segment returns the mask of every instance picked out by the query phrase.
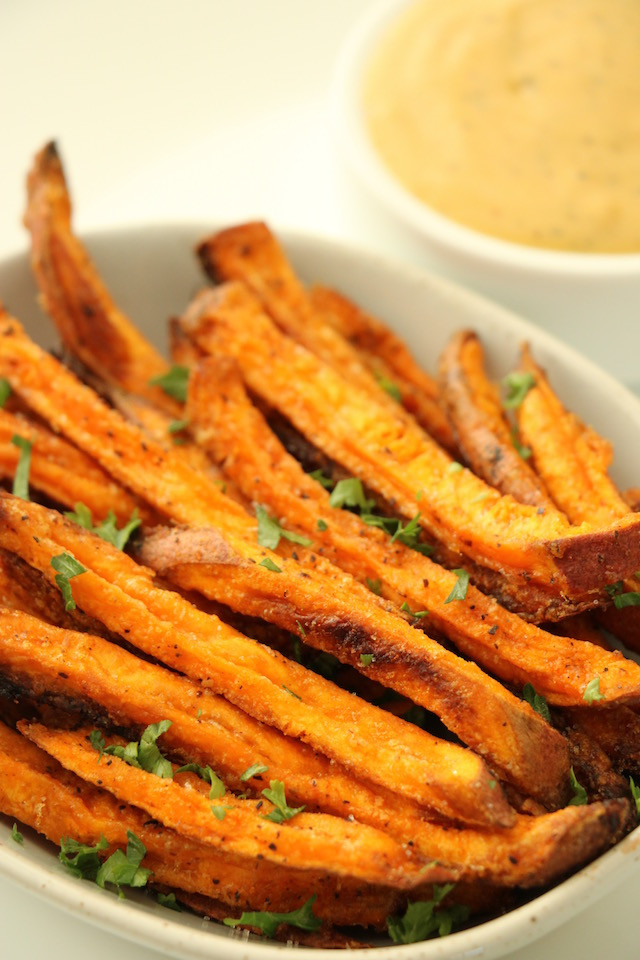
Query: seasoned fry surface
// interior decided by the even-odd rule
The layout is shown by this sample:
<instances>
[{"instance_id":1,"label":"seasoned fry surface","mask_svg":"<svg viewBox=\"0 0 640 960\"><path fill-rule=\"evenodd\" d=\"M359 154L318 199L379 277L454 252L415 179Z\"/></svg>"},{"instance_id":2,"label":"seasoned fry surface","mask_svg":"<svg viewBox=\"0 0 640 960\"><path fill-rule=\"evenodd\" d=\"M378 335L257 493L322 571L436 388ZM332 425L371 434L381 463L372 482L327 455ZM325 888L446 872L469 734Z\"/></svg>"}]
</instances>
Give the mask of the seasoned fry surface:
<instances>
[{"instance_id":1,"label":"seasoned fry surface","mask_svg":"<svg viewBox=\"0 0 640 960\"><path fill-rule=\"evenodd\" d=\"M29 177L27 218L37 283L63 341L67 366L32 343L15 319L0 308L0 810L59 844L65 837L99 847L95 871L127 857L134 837L143 860L139 881L217 919L232 918L255 931L309 945L346 947L369 940L413 901L439 900L443 920L464 904L474 918L518 904L518 890L541 889L604 851L636 824L628 777L639 776L640 669L590 623L573 619L549 632L521 618L556 621L589 609L621 618L632 639L640 557L640 520L606 475L613 451L561 403L526 347L518 376L527 386L515 405L521 443L532 449L525 463L473 331L457 333L440 361L441 386L419 367L401 339L376 318L328 287L305 288L274 235L263 223L242 224L206 238L197 252L218 288L203 290L170 327L172 368L117 307L71 226L71 203L57 150L50 144L38 154ZM277 911L264 929L253 911ZM363 927L354 941L337 927Z\"/></svg>"}]
</instances>

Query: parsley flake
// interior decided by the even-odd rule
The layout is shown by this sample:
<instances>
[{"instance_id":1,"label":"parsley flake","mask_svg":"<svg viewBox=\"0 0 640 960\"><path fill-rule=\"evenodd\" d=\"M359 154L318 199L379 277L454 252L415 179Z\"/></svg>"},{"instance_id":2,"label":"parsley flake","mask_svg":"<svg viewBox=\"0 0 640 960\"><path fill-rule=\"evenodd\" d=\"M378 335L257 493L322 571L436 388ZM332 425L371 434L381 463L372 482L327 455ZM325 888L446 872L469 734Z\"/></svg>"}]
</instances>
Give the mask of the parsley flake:
<instances>
[{"instance_id":1,"label":"parsley flake","mask_svg":"<svg viewBox=\"0 0 640 960\"><path fill-rule=\"evenodd\" d=\"M523 697L535 711L548 722L551 722L549 709L545 698L537 693L531 683L524 684L522 692Z\"/></svg>"},{"instance_id":2,"label":"parsley flake","mask_svg":"<svg viewBox=\"0 0 640 960\"><path fill-rule=\"evenodd\" d=\"M374 505L375 501L366 498L361 480L357 478L347 478L339 481L335 486L330 496L330 506L336 509L345 507L350 508L357 508L368 513Z\"/></svg>"},{"instance_id":3,"label":"parsley flake","mask_svg":"<svg viewBox=\"0 0 640 960\"><path fill-rule=\"evenodd\" d=\"M450 593L444 602L449 603L458 600L462 600L466 599L469 582L469 573L462 568L457 568L451 571L457 575L457 581Z\"/></svg>"},{"instance_id":4,"label":"parsley flake","mask_svg":"<svg viewBox=\"0 0 640 960\"><path fill-rule=\"evenodd\" d=\"M412 611L407 602L408 601L404 601L401 607L400 606L401 611L408 613L412 617L418 619L424 618L429 615L429 611L425 610L417 611Z\"/></svg>"},{"instance_id":5,"label":"parsley flake","mask_svg":"<svg viewBox=\"0 0 640 960\"><path fill-rule=\"evenodd\" d=\"M277 780L270 780L270 787L262 790L262 795L274 805L274 809L263 817L276 823L282 823L291 819L305 809L304 805L297 808L293 808L287 805L286 800L284 782Z\"/></svg>"},{"instance_id":6,"label":"parsley flake","mask_svg":"<svg viewBox=\"0 0 640 960\"><path fill-rule=\"evenodd\" d=\"M0 409L5 407L6 403L12 392L11 386L9 382L6 378L2 377L0 379Z\"/></svg>"},{"instance_id":7,"label":"parsley flake","mask_svg":"<svg viewBox=\"0 0 640 960\"><path fill-rule=\"evenodd\" d=\"M227 812L227 808L221 805L211 805L211 810L216 819L220 821L224 820Z\"/></svg>"},{"instance_id":8,"label":"parsley flake","mask_svg":"<svg viewBox=\"0 0 640 960\"><path fill-rule=\"evenodd\" d=\"M11 835L13 841L19 844L24 844L24 838L23 834L19 831L17 827L17 823L14 822Z\"/></svg>"},{"instance_id":9,"label":"parsley flake","mask_svg":"<svg viewBox=\"0 0 640 960\"><path fill-rule=\"evenodd\" d=\"M321 469L317 469L309 473L308 476L312 479L319 483L325 489L330 490L334 485L333 480L325 475Z\"/></svg>"},{"instance_id":10,"label":"parsley flake","mask_svg":"<svg viewBox=\"0 0 640 960\"><path fill-rule=\"evenodd\" d=\"M459 926L468 919L470 909L458 903L448 908L438 908L442 901L453 888L454 884L437 885L433 884L433 900L409 903L406 911L402 917L388 917L387 928L390 936L394 942L406 944L422 941L436 933L443 937L450 934L455 926Z\"/></svg>"},{"instance_id":11,"label":"parsley flake","mask_svg":"<svg viewBox=\"0 0 640 960\"><path fill-rule=\"evenodd\" d=\"M370 666L375 660L375 656L372 654L360 654L360 664L366 667Z\"/></svg>"},{"instance_id":12,"label":"parsley flake","mask_svg":"<svg viewBox=\"0 0 640 960\"><path fill-rule=\"evenodd\" d=\"M73 598L70 582L71 579L83 573L87 572L85 567L81 564L71 555L67 553L63 553L52 558L50 562L51 566L57 571L55 578L56 583L61 591L65 604L65 609L68 611L76 609L76 604Z\"/></svg>"},{"instance_id":13,"label":"parsley flake","mask_svg":"<svg viewBox=\"0 0 640 960\"><path fill-rule=\"evenodd\" d=\"M269 549L276 550L281 538L303 546L310 546L313 542L308 538L284 529L278 521L270 516L266 510L260 505L256 505L255 509L258 522L258 532L257 536L258 544Z\"/></svg>"},{"instance_id":14,"label":"parsley flake","mask_svg":"<svg viewBox=\"0 0 640 960\"><path fill-rule=\"evenodd\" d=\"M259 565L264 567L269 570L273 572L281 573L282 572L281 568L277 566L278 565L267 556L265 559L261 561Z\"/></svg>"},{"instance_id":15,"label":"parsley flake","mask_svg":"<svg viewBox=\"0 0 640 960\"><path fill-rule=\"evenodd\" d=\"M141 867L142 861L147 852L144 844L131 831L127 831L128 842L125 853L119 848L101 865L95 878L95 882L103 889L108 882L117 886L119 896L123 899L122 886L129 886L133 888L145 887L152 870Z\"/></svg>"},{"instance_id":16,"label":"parsley flake","mask_svg":"<svg viewBox=\"0 0 640 960\"><path fill-rule=\"evenodd\" d=\"M528 460L532 456L532 452L531 448L522 444L520 440L520 435L517 426L513 425L511 432L511 438L512 444L522 459Z\"/></svg>"},{"instance_id":17,"label":"parsley flake","mask_svg":"<svg viewBox=\"0 0 640 960\"><path fill-rule=\"evenodd\" d=\"M29 502L29 477L33 442L14 433L10 442L20 450L19 460L15 471L12 490L13 495Z\"/></svg>"},{"instance_id":18,"label":"parsley flake","mask_svg":"<svg viewBox=\"0 0 640 960\"><path fill-rule=\"evenodd\" d=\"M617 609L621 609L632 606L640 606L640 593L636 591L630 591L628 592L624 592L617 595L613 598L614 605Z\"/></svg>"},{"instance_id":19,"label":"parsley flake","mask_svg":"<svg viewBox=\"0 0 640 960\"><path fill-rule=\"evenodd\" d=\"M373 580L367 577L365 577L366 583L369 590L376 595L379 596L381 595L381 587L382 587L380 579Z\"/></svg>"},{"instance_id":20,"label":"parsley flake","mask_svg":"<svg viewBox=\"0 0 640 960\"><path fill-rule=\"evenodd\" d=\"M173 435L181 432L185 430L189 427L189 420L185 419L181 420L175 420L170 423L168 428L168 432Z\"/></svg>"},{"instance_id":21,"label":"parsley flake","mask_svg":"<svg viewBox=\"0 0 640 960\"><path fill-rule=\"evenodd\" d=\"M318 530L323 532L327 530L328 528L328 524L321 518L320 517L317 521L317 528Z\"/></svg>"},{"instance_id":22,"label":"parsley flake","mask_svg":"<svg viewBox=\"0 0 640 960\"><path fill-rule=\"evenodd\" d=\"M322 924L322 920L313 913L313 905L317 897L314 893L302 907L288 913L280 913L264 911L258 912L243 912L239 919L225 918L222 923L233 928L242 925L258 928L266 937L274 938L279 926L286 924L307 931L314 932L319 930Z\"/></svg>"},{"instance_id":23,"label":"parsley flake","mask_svg":"<svg viewBox=\"0 0 640 960\"><path fill-rule=\"evenodd\" d=\"M146 727L138 741L129 742L126 746L118 745L105 746L104 736L98 731L92 731L89 738L92 746L100 752L99 761L103 754L115 756L130 765L165 779L173 779L173 769L170 761L166 759L160 751L156 743L157 739L171 727L172 722L168 720L163 720Z\"/></svg>"},{"instance_id":24,"label":"parsley flake","mask_svg":"<svg viewBox=\"0 0 640 960\"><path fill-rule=\"evenodd\" d=\"M174 893L165 894L161 892L158 892L157 897L157 901L159 905L178 912L182 912L182 908L177 901Z\"/></svg>"},{"instance_id":25,"label":"parsley flake","mask_svg":"<svg viewBox=\"0 0 640 960\"><path fill-rule=\"evenodd\" d=\"M219 799L225 794L226 790L224 783L212 769L210 766L202 766L194 762L191 762L176 769L175 773L188 772L192 772L198 775L198 777L211 785L209 795L209 799Z\"/></svg>"},{"instance_id":26,"label":"parsley flake","mask_svg":"<svg viewBox=\"0 0 640 960\"><path fill-rule=\"evenodd\" d=\"M640 821L640 786L636 786L633 777L629 777L629 781L631 794L635 804L636 813L638 821Z\"/></svg>"},{"instance_id":27,"label":"parsley flake","mask_svg":"<svg viewBox=\"0 0 640 960\"><path fill-rule=\"evenodd\" d=\"M302 700L302 699L299 695L283 684L281 685L283 689L291 696L300 701Z\"/></svg>"},{"instance_id":28,"label":"parsley flake","mask_svg":"<svg viewBox=\"0 0 640 960\"><path fill-rule=\"evenodd\" d=\"M529 391L535 386L536 382L534 377L530 372L514 371L506 376L503 380L503 384L506 390L506 395L503 404L506 409L510 410L517 409L521 405Z\"/></svg>"},{"instance_id":29,"label":"parsley flake","mask_svg":"<svg viewBox=\"0 0 640 960\"><path fill-rule=\"evenodd\" d=\"M106 519L94 526L91 510L81 502L77 502L73 512L65 512L65 517L87 530L93 533L122 551L133 533L142 524L136 507L129 520L122 529L117 528L117 519L114 512L110 510Z\"/></svg>"},{"instance_id":30,"label":"parsley flake","mask_svg":"<svg viewBox=\"0 0 640 960\"><path fill-rule=\"evenodd\" d=\"M167 395L172 397L182 403L186 403L189 374L189 367L178 365L174 365L164 374L153 378L149 380L149 385L160 387Z\"/></svg>"},{"instance_id":31,"label":"parsley flake","mask_svg":"<svg viewBox=\"0 0 640 960\"><path fill-rule=\"evenodd\" d=\"M578 781L575 775L573 767L570 767L570 779L573 795L568 805L585 805L588 803L588 799L586 790Z\"/></svg>"},{"instance_id":32,"label":"parsley flake","mask_svg":"<svg viewBox=\"0 0 640 960\"><path fill-rule=\"evenodd\" d=\"M453 461L448 465L446 473L453 474L462 471L463 465L457 461Z\"/></svg>"},{"instance_id":33,"label":"parsley flake","mask_svg":"<svg viewBox=\"0 0 640 960\"><path fill-rule=\"evenodd\" d=\"M100 852L107 849L109 845L105 837L101 835L99 842L94 846L89 846L81 843L70 837L61 837L59 859L69 873L76 877L95 881L101 866Z\"/></svg>"},{"instance_id":34,"label":"parsley flake","mask_svg":"<svg viewBox=\"0 0 640 960\"><path fill-rule=\"evenodd\" d=\"M398 403L402 403L402 396L401 391L397 384L387 377L381 374L375 374L376 380L381 388Z\"/></svg>"},{"instance_id":35,"label":"parsley flake","mask_svg":"<svg viewBox=\"0 0 640 960\"><path fill-rule=\"evenodd\" d=\"M604 695L600 693L599 686L601 677L597 676L586 685L583 695L583 700L590 705L595 701L605 700Z\"/></svg>"},{"instance_id":36,"label":"parsley flake","mask_svg":"<svg viewBox=\"0 0 640 960\"><path fill-rule=\"evenodd\" d=\"M245 782L252 778L268 771L268 767L259 763L255 763L249 767L240 775L240 781Z\"/></svg>"}]
</instances>

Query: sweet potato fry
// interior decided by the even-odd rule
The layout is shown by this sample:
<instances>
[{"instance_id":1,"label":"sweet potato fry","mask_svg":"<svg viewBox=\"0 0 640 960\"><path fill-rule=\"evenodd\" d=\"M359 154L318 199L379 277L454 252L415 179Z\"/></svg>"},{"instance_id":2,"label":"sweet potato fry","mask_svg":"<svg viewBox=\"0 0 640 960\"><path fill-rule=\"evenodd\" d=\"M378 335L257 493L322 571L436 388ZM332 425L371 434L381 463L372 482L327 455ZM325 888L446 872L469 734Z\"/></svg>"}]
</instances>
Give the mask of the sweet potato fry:
<instances>
[{"instance_id":1,"label":"sweet potato fry","mask_svg":"<svg viewBox=\"0 0 640 960\"><path fill-rule=\"evenodd\" d=\"M467 770L464 787L481 807L483 801L474 797L484 772L473 755L444 742L334 686L330 682L234 631L215 617L204 614L178 596L150 586L146 575L138 575L135 563L114 548L35 505L3 498L0 507L3 524L0 540L53 581L52 557L67 549L89 569L74 584L74 598L81 609L138 648L223 695L253 717L305 741L360 777L382 786L397 782L397 792L449 814L461 789L449 769ZM497 795L491 802L498 809L501 801ZM546 754L553 757L553 737ZM111 583L94 571L104 570ZM124 590L113 584L117 578Z\"/></svg>"},{"instance_id":2,"label":"sweet potato fry","mask_svg":"<svg viewBox=\"0 0 640 960\"><path fill-rule=\"evenodd\" d=\"M212 815L210 800L196 790L188 789L172 779L165 779L131 766L117 757L106 757L96 764L96 751L88 744L90 730L86 728L74 732L49 730L39 724L19 723L20 731L64 766L84 779L107 790L119 799L142 809L165 826L191 839L243 857L258 858L300 869L310 869L403 889L410 889L425 881L451 879L439 866L432 877L422 875L432 868L386 834L369 826L318 813L301 813L282 824L271 822L259 811L270 812L263 801L241 800L229 793L215 802L225 813L223 821Z\"/></svg>"},{"instance_id":3,"label":"sweet potato fry","mask_svg":"<svg viewBox=\"0 0 640 960\"><path fill-rule=\"evenodd\" d=\"M319 917L340 925L382 926L386 917L399 903L399 892L385 887L372 886L314 871L299 871L263 860L249 861L191 840L150 820L142 811L119 801L105 791L96 789L59 765L56 761L25 738L0 724L0 811L32 827L57 844L65 835L94 846L104 835L110 844L107 856L116 847L125 848L129 829L148 847L144 865L152 870L155 882L189 892L211 896L231 907L224 916L238 909L261 909L285 912L296 909L315 893L318 898L313 908Z\"/></svg>"},{"instance_id":4,"label":"sweet potato fry","mask_svg":"<svg viewBox=\"0 0 640 960\"><path fill-rule=\"evenodd\" d=\"M510 494L520 502L555 512L556 508L547 493L542 482L516 449L500 401L499 391L486 375L481 342L473 331L459 331L451 339L441 356L439 369L442 399L458 446L471 469L488 483L504 494Z\"/></svg>"},{"instance_id":5,"label":"sweet potato fry","mask_svg":"<svg viewBox=\"0 0 640 960\"><path fill-rule=\"evenodd\" d=\"M73 435L79 446L98 458L104 467L162 511L168 512L176 521L194 524L213 522L224 534L206 533L207 560L215 558L220 566L204 594L221 589L213 598L245 612L270 619L284 612L287 629L295 629L300 618L308 633L340 653L347 662L362 668L361 654L379 650L377 672L389 661L389 645L396 651L406 650L415 634L399 617L385 612L368 591L336 571L330 584L320 572L306 568L303 579L292 561L279 559L255 543L255 522L205 476L192 470L131 426L24 336L16 322L6 319L8 349L0 361L16 392L51 420L54 426ZM417 681L430 705L465 740L477 741L475 696L469 684L454 683L451 672L456 660L437 644L423 640L423 648L431 663ZM292 581L289 600L283 604L280 592L283 586L264 565L267 560L284 570ZM469 779L488 784L489 774L475 769ZM73 420L67 411L71 395L77 403ZM467 676L474 668L458 661L459 667ZM469 706L463 712L459 709L461 696ZM159 564L165 561L156 548L154 555ZM517 775L510 764L505 766L509 775ZM234 581L235 592L230 590L230 578ZM557 782L549 797L550 803L557 787ZM85 410L86 421L78 415ZM291 607L295 595L297 607Z\"/></svg>"},{"instance_id":6,"label":"sweet potato fry","mask_svg":"<svg viewBox=\"0 0 640 960\"><path fill-rule=\"evenodd\" d=\"M0 475L13 479L20 452L10 441L14 434L23 437L32 443L29 483L34 488L53 500L72 509L80 501L91 507L95 520L105 519L110 510L114 512L120 524L127 523L135 509L148 521L154 516L146 507L118 484L92 459L42 425L20 414L0 409Z\"/></svg>"},{"instance_id":7,"label":"sweet potato fry","mask_svg":"<svg viewBox=\"0 0 640 960\"><path fill-rule=\"evenodd\" d=\"M59 155L55 143L50 142L37 154L28 178L28 204L24 222L32 235L32 265L46 309L54 321L65 346L104 381L144 395L170 413L178 416L179 406L158 387L150 386L148 381L168 371L166 362L115 305L83 246L71 232L71 204Z\"/></svg>"},{"instance_id":8,"label":"sweet potato fry","mask_svg":"<svg viewBox=\"0 0 640 960\"><path fill-rule=\"evenodd\" d=\"M419 366L404 341L380 320L365 312L343 295L332 289L317 285L310 289L309 294L311 305L318 314L358 350L360 356L378 380L398 389L403 405L416 419L425 430L447 449L455 452L455 443L450 426L441 406L437 382Z\"/></svg>"},{"instance_id":9,"label":"sweet potato fry","mask_svg":"<svg viewBox=\"0 0 640 960\"><path fill-rule=\"evenodd\" d=\"M578 708L565 711L573 726L581 730L593 740L600 745L612 762L617 770L626 771L637 777L640 772L640 718L636 712L623 706L594 710Z\"/></svg>"},{"instance_id":10,"label":"sweet potato fry","mask_svg":"<svg viewBox=\"0 0 640 960\"><path fill-rule=\"evenodd\" d=\"M595 525L606 525L629 515L630 508L607 475L612 456L611 446L593 431L587 428L571 413L565 409L551 387L545 373L534 360L526 344L522 350L520 369L534 378L535 383L527 393L516 412L522 441L532 450L532 460L536 471L544 481L554 501L573 523L579 524L585 521Z\"/></svg>"},{"instance_id":11,"label":"sweet potato fry","mask_svg":"<svg viewBox=\"0 0 640 960\"><path fill-rule=\"evenodd\" d=\"M200 294L183 319L184 326L204 350L211 330L216 337L224 336L226 348L238 360L250 389L290 418L296 427L327 454L366 482L408 519L420 512L419 521L428 532L471 559L500 572L509 572L516 578L529 578L568 595L601 590L604 584L625 576L637 567L640 560L640 518L625 517L604 528L572 527L558 516L539 515L535 508L501 496L469 471L451 472L451 460L426 434L405 419L399 418L277 330L250 292L236 283Z\"/></svg>"},{"instance_id":12,"label":"sweet potato fry","mask_svg":"<svg viewBox=\"0 0 640 960\"><path fill-rule=\"evenodd\" d=\"M608 657L588 645L577 644L571 632L557 637L524 622L469 585L466 602L447 603L457 576L401 543L393 542L379 530L365 524L350 512L331 508L328 493L302 470L297 461L288 454L247 397L234 362L210 358L191 375L188 414L197 437L249 497L262 503L287 526L313 539L319 551L361 580L380 583L381 592L399 606L404 602L413 611L428 611L429 615L419 620L449 636L464 652L509 683L521 687L528 681L553 704L582 706L585 687L594 676L601 675L602 690L607 686L606 700L637 702L640 695L640 671L635 663L614 652ZM537 744L550 755L550 748L543 736ZM482 702L490 704L488 687Z\"/></svg>"},{"instance_id":13,"label":"sweet potato fry","mask_svg":"<svg viewBox=\"0 0 640 960\"><path fill-rule=\"evenodd\" d=\"M226 229L207 238L198 245L197 252L204 269L215 282L240 281L246 284L261 302L265 310L285 333L339 372L362 391L372 397L377 403L402 417L403 411L399 403L384 390L369 370L359 352L314 309L308 293L296 276L280 245L265 223L253 222Z\"/></svg>"}]
</instances>

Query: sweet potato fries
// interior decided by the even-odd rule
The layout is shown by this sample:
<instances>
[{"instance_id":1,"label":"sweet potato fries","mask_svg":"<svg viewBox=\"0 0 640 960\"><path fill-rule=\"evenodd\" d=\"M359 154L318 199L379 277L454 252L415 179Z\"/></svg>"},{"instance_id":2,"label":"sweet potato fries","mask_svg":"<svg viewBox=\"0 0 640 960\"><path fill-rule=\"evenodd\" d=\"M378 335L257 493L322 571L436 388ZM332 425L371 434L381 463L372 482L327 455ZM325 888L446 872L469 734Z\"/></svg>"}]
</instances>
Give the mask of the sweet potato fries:
<instances>
[{"instance_id":1,"label":"sweet potato fries","mask_svg":"<svg viewBox=\"0 0 640 960\"><path fill-rule=\"evenodd\" d=\"M14 316L0 307L0 810L58 844L66 867L102 884L145 886L219 920L308 945L343 947L401 927L395 920L411 903L423 905L443 931L502 909L525 889L541 889L600 854L632 827L636 816L626 776L639 773L640 666L604 642L590 620L576 637L568 629L545 630L542 622L622 606L640 566L640 520L606 477L609 448L561 406L530 353L524 350L520 375L527 387L512 424L485 369L481 341L471 330L456 334L440 361L440 383L421 369L404 343L382 322L330 288L305 289L269 228L254 222L203 239L196 253L217 287L203 289L170 324L171 361L160 356L115 303L71 227L71 206L58 151L50 144L39 153L29 176L26 219L41 299L61 335L68 366L33 343ZM580 487L562 484L561 430L572 437L565 454L580 464Z\"/></svg>"}]
</instances>

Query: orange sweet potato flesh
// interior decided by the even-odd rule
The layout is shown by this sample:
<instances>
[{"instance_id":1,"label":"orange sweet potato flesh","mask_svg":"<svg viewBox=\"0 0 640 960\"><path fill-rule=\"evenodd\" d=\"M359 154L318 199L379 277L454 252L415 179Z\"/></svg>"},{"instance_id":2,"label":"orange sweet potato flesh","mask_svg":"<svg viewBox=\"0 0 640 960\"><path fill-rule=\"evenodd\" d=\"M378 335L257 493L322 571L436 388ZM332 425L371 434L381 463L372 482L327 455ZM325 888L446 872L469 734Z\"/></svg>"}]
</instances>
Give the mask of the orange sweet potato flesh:
<instances>
[{"instance_id":1,"label":"orange sweet potato flesh","mask_svg":"<svg viewBox=\"0 0 640 960\"><path fill-rule=\"evenodd\" d=\"M143 395L176 416L180 407L158 387L150 386L148 381L167 372L168 364L116 306L99 276L86 250L73 234L71 227L71 203L60 158L55 143L49 142L36 156L27 180L28 202L24 222L30 232L32 243L31 261L45 308L52 318L67 349L106 382Z\"/></svg>"},{"instance_id":2,"label":"orange sweet potato flesh","mask_svg":"<svg viewBox=\"0 0 640 960\"><path fill-rule=\"evenodd\" d=\"M416 425L388 410L302 347L279 332L253 295L237 283L201 293L183 318L183 324L203 350L210 335L238 360L249 388L291 420L295 427L323 452L364 481L408 519L420 511L420 524L433 536L478 563L521 581L531 579L568 595L601 590L603 585L636 570L640 557L640 518L630 515L604 528L572 527L558 516L538 515L537 509L500 495L469 471L451 472L451 458Z\"/></svg>"},{"instance_id":3,"label":"orange sweet potato flesh","mask_svg":"<svg viewBox=\"0 0 640 960\"><path fill-rule=\"evenodd\" d=\"M152 881L192 893L213 897L229 906L226 916L242 909L288 911L299 907L315 893L318 897L313 909L319 916L331 923L381 926L398 903L399 893L387 887L372 886L314 871L299 871L263 860L250 861L194 841L151 820L141 810L121 802L105 791L97 789L63 768L50 756L19 734L0 724L0 812L35 829L57 845L63 837L72 837L80 842L95 846L104 835L110 846L105 856L117 847L124 849L127 843L127 831L133 832L147 847L144 865L153 871Z\"/></svg>"},{"instance_id":4,"label":"orange sweet potato flesh","mask_svg":"<svg viewBox=\"0 0 640 960\"><path fill-rule=\"evenodd\" d=\"M400 794L455 816L455 798L467 790L474 803L479 789L474 777L482 779L482 768L474 757L361 700L293 662L247 638L213 616L202 613L179 596L153 587L132 561L116 549L37 506L6 498L0 502L3 525L0 541L53 581L51 558L67 550L90 569L74 582L74 598L81 609L135 646L227 698L250 715L304 741L364 779L384 787L393 782ZM468 780L459 785L449 769L466 769ZM500 799L493 787L490 803L499 810Z\"/></svg>"},{"instance_id":5,"label":"orange sweet potato flesh","mask_svg":"<svg viewBox=\"0 0 640 960\"><path fill-rule=\"evenodd\" d=\"M300 869L310 869L407 890L425 881L448 879L445 872L439 867L432 878L428 874L430 867L383 832L364 825L320 813L301 813L282 825L264 818L271 808L267 801L238 800L233 794L227 794L215 802L226 811L223 821L211 815L211 802L208 797L171 779L165 779L131 766L117 757L104 757L96 764L96 752L88 741L90 729L84 728L77 731L49 730L41 725L21 722L18 726L22 733L82 779L106 789L119 799L142 809L165 826L189 838L249 859L258 858Z\"/></svg>"},{"instance_id":6,"label":"orange sweet potato flesh","mask_svg":"<svg viewBox=\"0 0 640 960\"><path fill-rule=\"evenodd\" d=\"M216 599L243 612L269 620L283 613L295 622L286 628L296 630L295 621L302 619L309 635L322 632L322 644L339 642L339 653L350 663L361 669L360 653L370 653L372 645L384 644L386 651L378 670L389 657L389 646L400 652L413 642L414 632L400 617L385 610L367 590L336 569L318 571L312 554L303 576L294 561L280 558L256 544L256 523L207 476L192 469L126 421L60 365L24 336L16 322L6 317L7 349L0 358L0 368L10 381L14 390L56 428L72 437L79 447L98 459L104 468L158 509L179 522L192 525L213 524L216 530L205 533L208 560L215 557L220 565L207 589L220 591ZM456 682L449 667L458 666L468 677L472 669L431 641L429 646L430 666L422 671L418 681L434 710L463 738L477 739L473 687ZM490 773L466 753L455 769L468 771L468 780L480 784L489 808L495 808L495 791L489 790ZM262 565L266 559L280 566L291 579L297 606L282 601L283 580ZM462 693L470 707L468 713L459 709ZM230 593L230 578L235 584ZM401 668L408 672L409 662ZM69 414L72 400L74 415Z\"/></svg>"},{"instance_id":7,"label":"orange sweet potato flesh","mask_svg":"<svg viewBox=\"0 0 640 960\"><path fill-rule=\"evenodd\" d=\"M29 485L59 503L73 510L76 503L81 502L90 507L95 521L105 519L110 511L114 512L120 526L129 521L133 512L136 508L143 519L150 521L153 515L144 504L118 484L91 458L43 426L21 414L0 409L0 476L13 478L20 454L19 449L10 442L15 434L32 442Z\"/></svg>"},{"instance_id":8,"label":"orange sweet potato flesh","mask_svg":"<svg viewBox=\"0 0 640 960\"><path fill-rule=\"evenodd\" d=\"M422 819L416 808L385 791L374 792L333 772L333 790L320 757L312 758L305 773L303 750L290 755L286 778L288 803L305 802L291 787L296 780L294 765L306 781L307 801L311 786L318 786L311 809L323 809L340 815L353 814L357 820L385 829L401 840L410 841L427 860L436 859L442 865L469 878L482 878L499 885L541 886L602 851L619 836L629 810L625 800L617 805L594 804L587 807L570 807L539 817L520 816L512 828L483 830L442 826ZM60 668L66 663L68 669L97 650L94 638L80 638L83 647L64 650L62 660L54 650L47 650L50 636L40 627L41 645L34 630L33 640L25 643L25 618L20 619L21 638L7 630L4 620L1 674L26 682L41 695L46 689L62 698L87 697L87 689L114 717L117 723L142 725L159 718L173 718L174 726L164 735L166 743L189 758L211 763L231 783L205 729L194 734L192 715L196 703L207 704L200 696L190 705L183 685L181 704L188 706L189 714L181 713L162 700L164 692L174 695L172 675L161 672L166 682L153 701L146 688L140 686L135 659L114 650L117 661L104 662L104 648L100 649L100 687L114 687L113 693L106 694L96 683L97 662L91 662L76 676L60 676ZM135 701L129 702L126 685L111 681L121 667L135 686ZM256 749L253 755L268 762L271 776L277 770L264 750ZM208 723L210 710L204 711L199 720L200 727ZM253 779L257 791L263 784L261 776ZM227 734L231 739L237 735L235 726Z\"/></svg>"},{"instance_id":9,"label":"orange sweet potato flesh","mask_svg":"<svg viewBox=\"0 0 640 960\"><path fill-rule=\"evenodd\" d=\"M285 526L313 539L316 550L363 581L379 581L382 594L399 606L405 601L412 611L429 611L429 616L420 621L450 637L458 647L505 681L520 688L529 681L551 704L584 706L583 695L587 683L599 674L606 701L638 703L640 695L640 670L635 662L624 658L619 652L605 651L591 643L578 643L572 634L557 636L525 622L499 605L496 601L469 585L465 601L445 603L456 582L456 575L400 543L393 542L379 530L368 526L350 512L331 508L328 493L302 470L298 462L288 454L247 396L233 361L209 358L191 375L188 410L195 435L248 497L264 504ZM538 742L550 757L551 746L543 736ZM549 778L560 778L557 769ZM488 704L489 686L483 702Z\"/></svg>"},{"instance_id":10,"label":"orange sweet potato flesh","mask_svg":"<svg viewBox=\"0 0 640 960\"><path fill-rule=\"evenodd\" d=\"M261 301L265 310L284 332L338 371L383 406L401 416L402 411L397 402L380 386L379 377L386 374L385 364L378 358L372 364L371 357L339 329L336 322L331 323L326 310L314 300L298 279L280 244L264 222L252 222L225 229L203 240L198 246L197 251L204 269L215 282L243 281ZM432 380L424 374L418 375L419 369L404 345L386 329L385 343L379 342L380 352L399 361L391 376L400 384L402 403L438 441L451 448L454 442L447 420L437 402L437 393ZM398 377L398 370L403 358L413 374L414 383ZM369 317L369 325L376 324L379 331L382 325ZM353 306L342 300L342 311ZM333 312L340 307L334 303Z\"/></svg>"},{"instance_id":11,"label":"orange sweet potato flesh","mask_svg":"<svg viewBox=\"0 0 640 960\"><path fill-rule=\"evenodd\" d=\"M473 331L463 330L453 336L441 355L439 369L442 401L453 429L456 442L466 461L476 474L504 494L511 494L517 501L555 512L556 508L546 491L543 483L514 447L509 426L504 415L498 390L486 374L482 346L478 337Z\"/></svg>"},{"instance_id":12,"label":"orange sweet potato flesh","mask_svg":"<svg viewBox=\"0 0 640 960\"><path fill-rule=\"evenodd\" d=\"M575 415L566 410L551 387L544 371L535 361L528 346L522 348L520 370L532 375L535 382L516 411L522 440L532 450L532 462L558 507L576 524L584 521L597 525L605 525L630 515L630 508L606 473L612 457L610 444L580 422Z\"/></svg>"}]
</instances>

